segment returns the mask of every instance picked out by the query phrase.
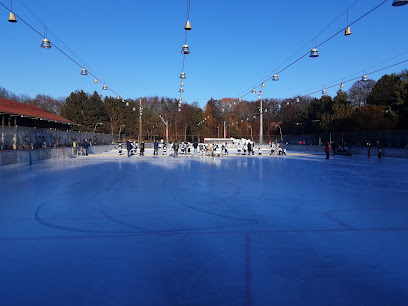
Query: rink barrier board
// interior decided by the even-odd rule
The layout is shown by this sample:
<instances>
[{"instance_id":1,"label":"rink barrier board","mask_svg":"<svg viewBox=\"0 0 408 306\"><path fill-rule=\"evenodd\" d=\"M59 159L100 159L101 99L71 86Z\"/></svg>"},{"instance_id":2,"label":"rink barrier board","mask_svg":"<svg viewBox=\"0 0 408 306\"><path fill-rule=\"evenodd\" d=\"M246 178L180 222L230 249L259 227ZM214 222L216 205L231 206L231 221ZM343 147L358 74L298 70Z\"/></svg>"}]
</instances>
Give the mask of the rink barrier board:
<instances>
[{"instance_id":1,"label":"rink barrier board","mask_svg":"<svg viewBox=\"0 0 408 306\"><path fill-rule=\"evenodd\" d=\"M69 158L76 157L76 148L66 147L60 148L49 148L43 149L21 150L0 151L0 166L6 165L17 164L30 164L38 161L50 159L64 158ZM90 146L88 149L89 154L96 154L111 151L118 146L112 145L96 145L94 146Z\"/></svg>"}]
</instances>

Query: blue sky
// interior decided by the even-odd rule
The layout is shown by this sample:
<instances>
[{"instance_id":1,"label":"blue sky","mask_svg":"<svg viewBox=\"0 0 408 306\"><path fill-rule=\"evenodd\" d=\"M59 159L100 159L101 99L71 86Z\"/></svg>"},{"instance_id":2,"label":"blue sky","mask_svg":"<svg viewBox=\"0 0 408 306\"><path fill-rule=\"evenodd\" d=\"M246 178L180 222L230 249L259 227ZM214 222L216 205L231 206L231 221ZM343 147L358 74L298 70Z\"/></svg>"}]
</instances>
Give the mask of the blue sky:
<instances>
[{"instance_id":1,"label":"blue sky","mask_svg":"<svg viewBox=\"0 0 408 306\"><path fill-rule=\"evenodd\" d=\"M189 103L197 101L203 106L209 98L238 97L260 83L295 52L304 47L293 59L309 51L313 46L312 39L351 5L356 0L338 1L273 1L267 0L247 1L191 0L190 20L193 28L188 37L191 54L186 56L185 71L187 77L184 88L183 100ZM186 1L127 1L61 0L57 1L33 0L22 0L81 60L127 99L142 96L165 96L178 98L182 62L181 47L184 41L184 29L186 9ZM353 35L346 37L340 34L319 48L320 57L316 59L305 57L279 75L280 82L268 81L262 95L269 98L286 98L309 93L337 82L375 70L408 59L408 41L406 37L406 21L408 17L408 6L392 7L389 1L351 27ZM3 45L0 51L3 72L0 78L0 85L18 94L34 95L41 93L57 97L65 97L73 91L81 89L90 92L96 90L103 95L102 84L94 84L91 76L80 76L80 68L55 49L45 50L40 48L41 38L22 22L7 23L8 11L0 7L0 30ZM383 1L380 0L359 0L349 11L350 23ZM43 33L43 25L17 0L13 0L14 11L39 31ZM318 44L347 25L345 14L316 38ZM408 67L406 63L368 76L376 80L385 73L399 72ZM66 51L64 46L49 32L48 39ZM338 88L328 89L329 95L334 95ZM248 95L244 99L255 100L258 96ZM10 0L0 0L4 4L10 7ZM345 84L346 90L353 82Z\"/></svg>"}]
</instances>

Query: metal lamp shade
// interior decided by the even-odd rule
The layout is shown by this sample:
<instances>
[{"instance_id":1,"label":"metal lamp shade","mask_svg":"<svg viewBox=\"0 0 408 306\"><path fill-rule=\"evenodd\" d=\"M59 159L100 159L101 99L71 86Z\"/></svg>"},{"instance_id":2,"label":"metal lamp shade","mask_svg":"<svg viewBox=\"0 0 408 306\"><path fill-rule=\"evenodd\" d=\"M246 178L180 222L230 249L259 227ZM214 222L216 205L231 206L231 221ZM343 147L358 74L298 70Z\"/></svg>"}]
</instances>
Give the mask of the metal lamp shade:
<instances>
[{"instance_id":1,"label":"metal lamp shade","mask_svg":"<svg viewBox=\"0 0 408 306\"><path fill-rule=\"evenodd\" d=\"M98 79L96 77L94 80L94 83L98 83Z\"/></svg>"},{"instance_id":2,"label":"metal lamp shade","mask_svg":"<svg viewBox=\"0 0 408 306\"><path fill-rule=\"evenodd\" d=\"M347 26L345 29L345 34L343 35L347 36L352 34L350 27L351 26Z\"/></svg>"},{"instance_id":3,"label":"metal lamp shade","mask_svg":"<svg viewBox=\"0 0 408 306\"><path fill-rule=\"evenodd\" d=\"M191 29L191 24L189 20L186 22L185 28L183 29L187 30L191 30L192 28Z\"/></svg>"},{"instance_id":4,"label":"metal lamp shade","mask_svg":"<svg viewBox=\"0 0 408 306\"><path fill-rule=\"evenodd\" d=\"M184 84L182 80L180 85L181 87L185 85Z\"/></svg>"},{"instance_id":5,"label":"metal lamp shade","mask_svg":"<svg viewBox=\"0 0 408 306\"><path fill-rule=\"evenodd\" d=\"M278 75L276 74L274 74L272 78L272 81L278 81L279 79L278 80Z\"/></svg>"},{"instance_id":6,"label":"metal lamp shade","mask_svg":"<svg viewBox=\"0 0 408 306\"><path fill-rule=\"evenodd\" d=\"M344 88L344 84L342 82L340 85L340 88Z\"/></svg>"},{"instance_id":7,"label":"metal lamp shade","mask_svg":"<svg viewBox=\"0 0 408 306\"><path fill-rule=\"evenodd\" d=\"M367 81L368 79L367 75L363 75L362 77L362 81Z\"/></svg>"},{"instance_id":8,"label":"metal lamp shade","mask_svg":"<svg viewBox=\"0 0 408 306\"><path fill-rule=\"evenodd\" d=\"M108 86L107 85L103 85L103 89L102 87L103 90L108 90Z\"/></svg>"},{"instance_id":9,"label":"metal lamp shade","mask_svg":"<svg viewBox=\"0 0 408 306\"><path fill-rule=\"evenodd\" d=\"M327 94L327 90L325 89L323 89L322 92L323 95Z\"/></svg>"},{"instance_id":10,"label":"metal lamp shade","mask_svg":"<svg viewBox=\"0 0 408 306\"><path fill-rule=\"evenodd\" d=\"M184 54L190 54L189 46L186 44L184 45L183 45L181 53Z\"/></svg>"},{"instance_id":11,"label":"metal lamp shade","mask_svg":"<svg viewBox=\"0 0 408 306\"><path fill-rule=\"evenodd\" d=\"M186 79L186 76L184 72L183 71L180 75L180 79Z\"/></svg>"},{"instance_id":12,"label":"metal lamp shade","mask_svg":"<svg viewBox=\"0 0 408 306\"><path fill-rule=\"evenodd\" d=\"M87 70L84 68L82 68L81 73L81 75L88 75Z\"/></svg>"},{"instance_id":13,"label":"metal lamp shade","mask_svg":"<svg viewBox=\"0 0 408 306\"><path fill-rule=\"evenodd\" d=\"M183 87L182 89L181 87L179 90L180 93L183 93L184 91Z\"/></svg>"},{"instance_id":14,"label":"metal lamp shade","mask_svg":"<svg viewBox=\"0 0 408 306\"><path fill-rule=\"evenodd\" d=\"M262 83L261 87L265 87L265 85L266 84Z\"/></svg>"},{"instance_id":15,"label":"metal lamp shade","mask_svg":"<svg viewBox=\"0 0 408 306\"><path fill-rule=\"evenodd\" d=\"M45 38L42 40L41 47L41 48L48 49L52 48L51 47L51 44L49 40Z\"/></svg>"},{"instance_id":16,"label":"metal lamp shade","mask_svg":"<svg viewBox=\"0 0 408 306\"><path fill-rule=\"evenodd\" d=\"M11 22L17 22L16 18L15 17L14 13L10 12L8 21Z\"/></svg>"},{"instance_id":17,"label":"metal lamp shade","mask_svg":"<svg viewBox=\"0 0 408 306\"><path fill-rule=\"evenodd\" d=\"M309 58L310 57L319 57L319 56L317 48L313 48L311 51Z\"/></svg>"}]
</instances>

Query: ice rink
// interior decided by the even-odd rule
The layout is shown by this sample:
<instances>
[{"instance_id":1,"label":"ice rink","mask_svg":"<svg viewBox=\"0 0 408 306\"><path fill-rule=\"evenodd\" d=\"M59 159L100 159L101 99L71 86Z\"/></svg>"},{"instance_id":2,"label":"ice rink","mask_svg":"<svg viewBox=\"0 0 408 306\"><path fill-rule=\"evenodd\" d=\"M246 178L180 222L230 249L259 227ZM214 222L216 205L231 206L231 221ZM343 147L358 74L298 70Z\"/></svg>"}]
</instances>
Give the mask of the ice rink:
<instances>
[{"instance_id":1,"label":"ice rink","mask_svg":"<svg viewBox=\"0 0 408 306\"><path fill-rule=\"evenodd\" d=\"M285 156L169 157L118 156L116 151L107 154L47 161L30 165L0 167L0 305L287 305L408 305L408 161L403 159L332 156L328 161L321 155L294 154Z\"/></svg>"}]
</instances>

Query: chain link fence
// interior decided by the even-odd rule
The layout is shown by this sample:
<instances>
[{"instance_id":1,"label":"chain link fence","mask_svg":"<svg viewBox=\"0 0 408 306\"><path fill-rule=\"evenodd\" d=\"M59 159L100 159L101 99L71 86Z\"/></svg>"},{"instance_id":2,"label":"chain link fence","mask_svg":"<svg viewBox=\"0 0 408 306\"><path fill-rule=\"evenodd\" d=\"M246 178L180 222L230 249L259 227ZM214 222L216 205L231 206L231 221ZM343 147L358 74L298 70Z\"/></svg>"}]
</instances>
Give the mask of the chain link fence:
<instances>
[{"instance_id":1,"label":"chain link fence","mask_svg":"<svg viewBox=\"0 0 408 306\"><path fill-rule=\"evenodd\" d=\"M0 127L0 150L32 149L56 147L72 147L74 142L80 145L85 139L90 143L94 145L105 145L113 143L116 139L117 141L119 136L113 135L66 130L60 130L52 128L44 129L18 126Z\"/></svg>"}]
</instances>

